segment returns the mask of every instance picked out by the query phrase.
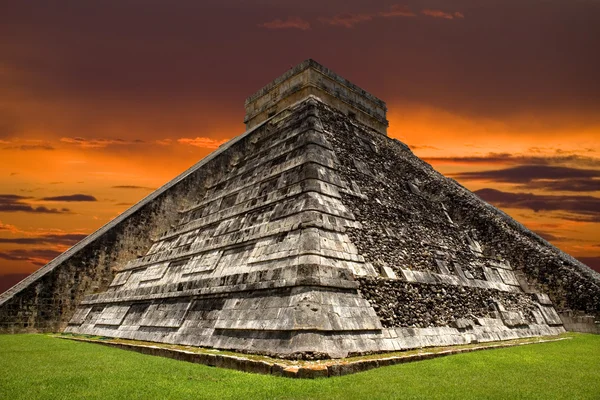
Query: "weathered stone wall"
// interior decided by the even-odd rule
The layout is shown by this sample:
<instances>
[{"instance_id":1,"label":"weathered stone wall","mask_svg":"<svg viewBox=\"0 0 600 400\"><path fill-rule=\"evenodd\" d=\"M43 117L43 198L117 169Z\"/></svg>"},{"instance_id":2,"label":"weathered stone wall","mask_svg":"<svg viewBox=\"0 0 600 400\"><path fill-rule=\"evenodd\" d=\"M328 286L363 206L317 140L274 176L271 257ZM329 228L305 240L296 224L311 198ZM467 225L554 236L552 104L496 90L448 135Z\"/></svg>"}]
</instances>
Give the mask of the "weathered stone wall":
<instances>
[{"instance_id":1,"label":"weathered stone wall","mask_svg":"<svg viewBox=\"0 0 600 400\"><path fill-rule=\"evenodd\" d=\"M124 265L106 292L86 296L66 330L70 332L246 351L288 357L322 357L349 354L355 336L368 332L377 333L382 329L378 317L367 301L358 295L354 274L375 274L373 267L367 265L344 233L345 229L355 225L354 218L341 203L340 181L335 172L335 155L320 131L315 113L316 99L308 99L280 118L276 118L248 138L256 147L241 154L230 171L213 179L202 197L185 209L176 225L162 234L144 256ZM336 332L342 339L333 345L327 338Z\"/></svg>"},{"instance_id":2,"label":"weathered stone wall","mask_svg":"<svg viewBox=\"0 0 600 400\"><path fill-rule=\"evenodd\" d=\"M512 284L519 290L548 293L556 306L600 315L600 275L575 260L528 230L501 211L486 203L454 181L443 176L413 154L406 145L353 123L340 113L322 104L320 116L340 163L340 176L354 189L343 196L344 203L362 225L362 229L348 228L348 234L360 253L384 276L397 275L406 279L407 272L423 281L455 276L454 282L468 280L477 286L485 287L482 283L494 283L493 287L509 290ZM531 290L519 275L521 271L528 278Z\"/></svg>"},{"instance_id":3,"label":"weathered stone wall","mask_svg":"<svg viewBox=\"0 0 600 400\"><path fill-rule=\"evenodd\" d=\"M142 236L141 219L131 219L129 231L113 227L115 255L108 260L99 256L97 264L119 269L111 283L102 282L97 293L86 292L65 331L69 332L209 347L295 358L341 357L354 354L555 334L565 331L548 298L538 293L525 293L507 259L485 255L474 233L451 220L445 200L426 194L427 179L440 179L439 175L428 176L430 167L410 165L412 154L399 144L373 132L311 97L230 144L214 158L148 204L182 212L167 215L151 214L146 223L157 234L152 237L124 246L126 237ZM159 227L153 218L169 221ZM134 248L146 253L128 256Z\"/></svg>"},{"instance_id":4,"label":"weathered stone wall","mask_svg":"<svg viewBox=\"0 0 600 400\"><path fill-rule=\"evenodd\" d=\"M479 240L490 255L504 257L510 260L513 266L525 273L531 285L550 296L558 310L569 309L578 310L600 316L600 275L586 266L556 248L543 239L529 231L501 211L492 210L491 206L487 206L477 199L462 195L452 211L456 218L462 218L473 225ZM489 217L489 221L484 221L485 217Z\"/></svg>"},{"instance_id":5,"label":"weathered stone wall","mask_svg":"<svg viewBox=\"0 0 600 400\"><path fill-rule=\"evenodd\" d=\"M130 215L126 212L58 258L39 270L11 289L0 296L0 333L60 331L65 328L77 306L86 295L107 290L114 277L117 270L128 262L145 255L155 240L164 232L170 229L181 217L180 210L196 202L204 196L207 183L223 175L239 157L240 152L247 153L247 148L255 145L241 137L239 142L234 147L222 149L218 157L211 157L205 166L202 162L184 174L183 178L173 186L168 188L150 201L143 200L133 208L138 208Z\"/></svg>"},{"instance_id":6,"label":"weathered stone wall","mask_svg":"<svg viewBox=\"0 0 600 400\"><path fill-rule=\"evenodd\" d=\"M531 324L537 323L535 316L537 309L534 296L528 294L505 292L497 290L458 286L440 283L435 285L415 282L406 282L398 280L380 279L364 277L359 278L361 294L370 302L380 317L383 326L387 328L398 327L406 327L425 328L443 326L450 326L459 319L496 318L496 301L500 302L508 312L519 312L524 311L525 321Z\"/></svg>"},{"instance_id":7,"label":"weathered stone wall","mask_svg":"<svg viewBox=\"0 0 600 400\"><path fill-rule=\"evenodd\" d=\"M172 193L146 207L108 232L80 251L15 294L0 305L0 332L42 331L58 331L65 327L76 307L86 294L106 289L113 278L115 272L114 267L121 262L137 257L151 245L150 232L157 233L175 219L177 212L173 206L179 199L178 193Z\"/></svg>"},{"instance_id":8,"label":"weathered stone wall","mask_svg":"<svg viewBox=\"0 0 600 400\"><path fill-rule=\"evenodd\" d=\"M538 293L525 293L510 264L505 259L487 256L475 239L466 240L464 228L453 222L440 200L426 195L419 189L428 173L412 167L394 153L385 153L384 145L375 143L361 125L312 98L295 106L251 136L257 150L239 156L230 172L211 181L204 197L187 208L175 227L161 235L146 255L125 265L106 292L85 297L66 331L71 332L244 351L290 358L322 358L443 344L455 344L562 333L561 322L547 297ZM412 187L403 183L406 178L415 179ZM399 150L394 141L390 150Z\"/></svg>"},{"instance_id":9,"label":"weathered stone wall","mask_svg":"<svg viewBox=\"0 0 600 400\"><path fill-rule=\"evenodd\" d=\"M569 310L559 313L560 317L566 330L570 331L586 333L600 334L600 321L596 319L593 315L581 315L581 313L573 312Z\"/></svg>"}]
</instances>

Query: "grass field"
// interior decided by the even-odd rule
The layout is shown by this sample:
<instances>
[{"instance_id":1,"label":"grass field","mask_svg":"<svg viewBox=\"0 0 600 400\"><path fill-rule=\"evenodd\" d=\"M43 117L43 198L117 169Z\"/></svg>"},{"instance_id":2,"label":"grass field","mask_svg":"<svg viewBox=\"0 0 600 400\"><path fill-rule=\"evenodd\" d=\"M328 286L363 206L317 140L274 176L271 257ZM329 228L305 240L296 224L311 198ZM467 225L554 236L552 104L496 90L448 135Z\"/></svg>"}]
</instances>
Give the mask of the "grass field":
<instances>
[{"instance_id":1,"label":"grass field","mask_svg":"<svg viewBox=\"0 0 600 400\"><path fill-rule=\"evenodd\" d=\"M0 335L0 399L127 399L131 398L182 399L351 399L434 398L561 399L600 399L600 336L573 334L573 339L511 348L483 351L387 367L342 377L312 380L299 380L251 374L145 355L93 344L75 342L42 335Z\"/></svg>"}]
</instances>

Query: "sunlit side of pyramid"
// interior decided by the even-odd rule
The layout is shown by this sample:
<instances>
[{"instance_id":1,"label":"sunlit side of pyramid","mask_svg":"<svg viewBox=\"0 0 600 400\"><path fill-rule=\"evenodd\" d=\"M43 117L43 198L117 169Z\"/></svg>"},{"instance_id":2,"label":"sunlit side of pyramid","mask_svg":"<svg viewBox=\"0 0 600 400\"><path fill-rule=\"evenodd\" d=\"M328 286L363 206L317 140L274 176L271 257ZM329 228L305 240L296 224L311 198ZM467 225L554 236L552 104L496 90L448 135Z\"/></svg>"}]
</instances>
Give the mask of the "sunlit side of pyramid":
<instances>
[{"instance_id":1,"label":"sunlit side of pyramid","mask_svg":"<svg viewBox=\"0 0 600 400\"><path fill-rule=\"evenodd\" d=\"M15 300L37 282L43 292L45 275L56 274L68 283L54 285L54 296L65 300L67 312L54 318L68 332L217 348L291 358L319 358L535 336L554 335L565 331L554 305L597 314L600 303L598 275L572 259L413 155L406 145L386 136L385 103L309 59L284 74L245 101L247 132L227 144L150 198L71 254L11 294L0 306ZM106 269L99 283L84 285L63 270L76 270L82 264L81 280L87 270ZM70 300L63 293L72 282ZM111 241L103 237L118 229Z\"/></svg>"}]
</instances>

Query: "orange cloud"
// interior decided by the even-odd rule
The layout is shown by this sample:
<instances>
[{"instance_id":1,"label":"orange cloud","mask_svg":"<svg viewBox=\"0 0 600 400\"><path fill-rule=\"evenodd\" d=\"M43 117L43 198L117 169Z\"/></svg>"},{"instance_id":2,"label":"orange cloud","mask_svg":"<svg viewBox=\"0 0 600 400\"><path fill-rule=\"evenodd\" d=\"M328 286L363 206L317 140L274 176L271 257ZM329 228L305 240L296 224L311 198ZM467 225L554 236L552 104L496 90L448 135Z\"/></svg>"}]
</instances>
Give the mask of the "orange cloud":
<instances>
[{"instance_id":1,"label":"orange cloud","mask_svg":"<svg viewBox=\"0 0 600 400\"><path fill-rule=\"evenodd\" d=\"M88 139L80 137L64 137L60 139L61 142L69 144L77 145L84 148L102 148L106 147L110 145L123 145L140 144L145 142L140 139L131 140L117 139L107 139L103 138L99 139Z\"/></svg>"},{"instance_id":2,"label":"orange cloud","mask_svg":"<svg viewBox=\"0 0 600 400\"><path fill-rule=\"evenodd\" d=\"M417 15L412 11L411 11L409 7L402 5L395 4L397 5L392 5L389 10L380 12L379 15L383 17L414 17Z\"/></svg>"},{"instance_id":3,"label":"orange cloud","mask_svg":"<svg viewBox=\"0 0 600 400\"><path fill-rule=\"evenodd\" d=\"M263 28L270 29L292 29L309 30L311 27L311 23L299 17L288 17L286 20L278 19L260 24L258 26Z\"/></svg>"},{"instance_id":4,"label":"orange cloud","mask_svg":"<svg viewBox=\"0 0 600 400\"><path fill-rule=\"evenodd\" d=\"M25 151L30 150L53 150L55 149L49 142L42 140L29 139L25 140L20 139L16 139L11 141L0 140L0 145L4 145L3 150L21 150Z\"/></svg>"},{"instance_id":5,"label":"orange cloud","mask_svg":"<svg viewBox=\"0 0 600 400\"><path fill-rule=\"evenodd\" d=\"M11 233L17 233L21 231L16 227L16 226L8 224L5 224L0 221L0 231L7 231Z\"/></svg>"},{"instance_id":6,"label":"orange cloud","mask_svg":"<svg viewBox=\"0 0 600 400\"><path fill-rule=\"evenodd\" d=\"M450 20L456 18L464 18L464 14L460 12L449 13L439 10L428 9L424 9L420 12L424 15L431 16L429 17L448 19Z\"/></svg>"},{"instance_id":7,"label":"orange cloud","mask_svg":"<svg viewBox=\"0 0 600 400\"><path fill-rule=\"evenodd\" d=\"M373 19L373 14L359 13L361 14L347 13L341 13L343 14L338 14L331 17L320 17L319 20L322 23L334 26L341 26L347 28L353 28L357 24L370 21Z\"/></svg>"},{"instance_id":8,"label":"orange cloud","mask_svg":"<svg viewBox=\"0 0 600 400\"><path fill-rule=\"evenodd\" d=\"M211 138L205 137L198 137L194 138L183 138L177 139L177 143L189 145L202 148L211 149L217 149L219 146L228 141L228 139L220 140L216 140Z\"/></svg>"}]
</instances>

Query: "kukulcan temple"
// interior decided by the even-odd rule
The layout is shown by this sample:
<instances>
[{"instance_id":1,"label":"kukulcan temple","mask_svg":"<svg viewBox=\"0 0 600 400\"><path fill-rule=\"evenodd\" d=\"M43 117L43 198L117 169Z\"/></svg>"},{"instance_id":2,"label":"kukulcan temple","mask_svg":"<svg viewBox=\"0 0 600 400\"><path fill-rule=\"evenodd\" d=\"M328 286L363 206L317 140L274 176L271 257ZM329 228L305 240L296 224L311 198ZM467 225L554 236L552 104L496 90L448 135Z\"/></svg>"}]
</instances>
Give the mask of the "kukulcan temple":
<instances>
[{"instance_id":1,"label":"kukulcan temple","mask_svg":"<svg viewBox=\"0 0 600 400\"><path fill-rule=\"evenodd\" d=\"M600 275L560 250L414 155L406 144L387 136L386 103L313 60L303 61L246 99L245 131L0 296L0 332L60 332L219 349L290 359L326 359L413 349L557 335L568 330L599 332L594 320L600 316Z\"/></svg>"}]
</instances>

